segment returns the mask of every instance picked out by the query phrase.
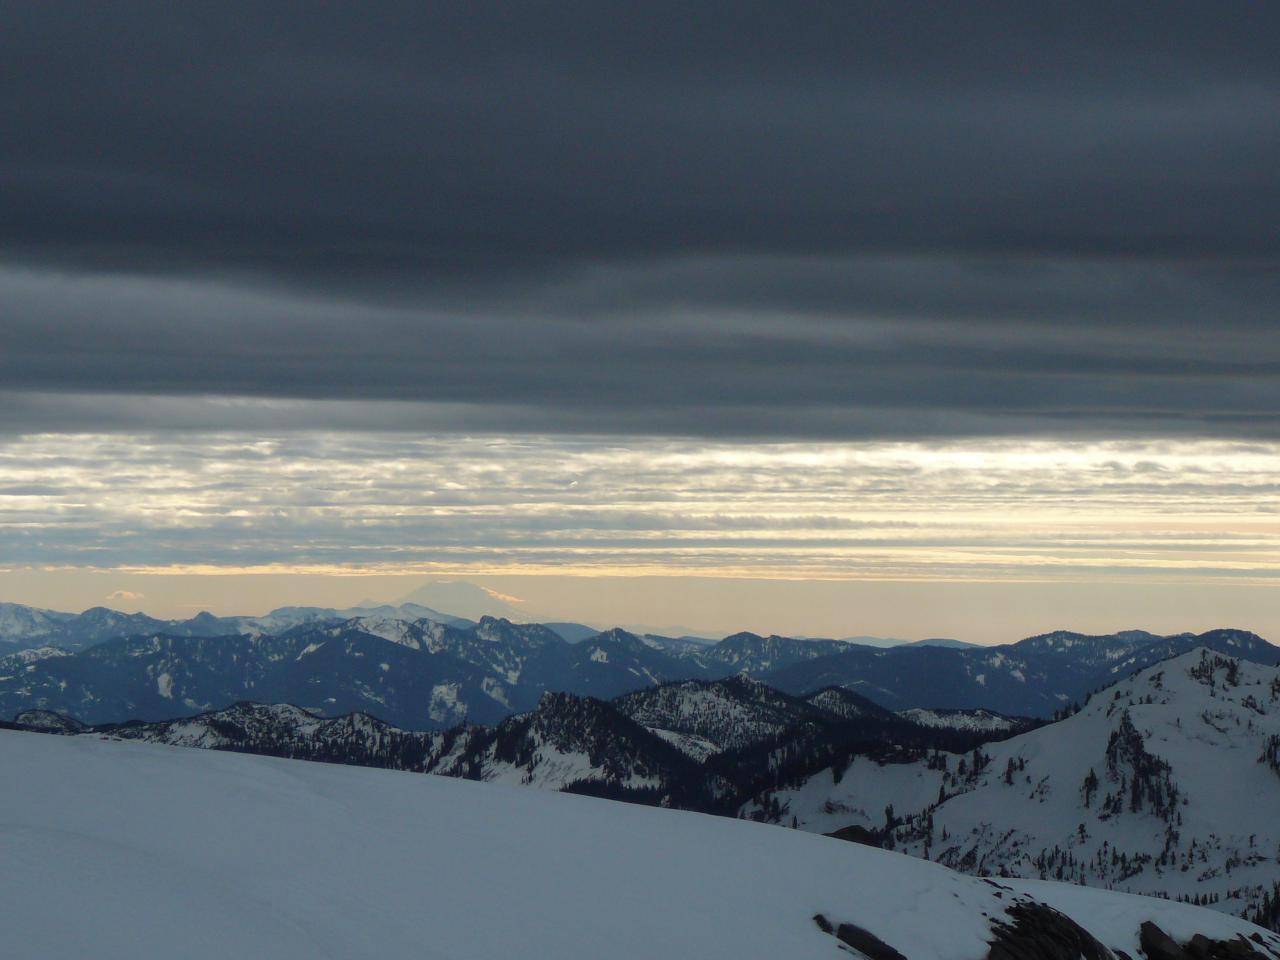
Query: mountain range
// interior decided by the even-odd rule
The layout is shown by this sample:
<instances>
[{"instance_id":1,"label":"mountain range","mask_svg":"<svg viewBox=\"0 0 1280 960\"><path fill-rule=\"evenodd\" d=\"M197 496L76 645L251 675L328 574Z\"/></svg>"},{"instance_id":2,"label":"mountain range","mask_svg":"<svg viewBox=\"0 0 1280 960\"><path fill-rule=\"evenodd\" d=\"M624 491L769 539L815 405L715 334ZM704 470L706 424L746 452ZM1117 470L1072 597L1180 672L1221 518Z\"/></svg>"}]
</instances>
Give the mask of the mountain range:
<instances>
[{"instance_id":1,"label":"mountain range","mask_svg":"<svg viewBox=\"0 0 1280 960\"><path fill-rule=\"evenodd\" d=\"M194 637L210 637L244 633L277 633L303 624L345 620L359 616L373 618L427 619L451 625L466 626L473 621L413 603L340 609L296 606L278 608L262 616L219 617L204 611L191 618L179 620L154 618L143 613L126 613L103 607L94 607L77 614L56 611L0 601L0 652L7 645L19 649L50 645L66 650L78 650L109 640L150 633Z\"/></svg>"},{"instance_id":2,"label":"mountain range","mask_svg":"<svg viewBox=\"0 0 1280 960\"><path fill-rule=\"evenodd\" d=\"M987 710L1004 716L1059 716L1090 693L1154 663L1199 646L1264 664L1280 664L1280 649L1252 633L1228 629L1163 637L1140 631L1094 636L1059 631L996 647L961 647L921 644L879 649L842 641L736 633L715 643L562 624L551 626L484 617L476 622L415 605L349 610L291 607L256 617L215 617L207 613L181 622L98 609L70 615L7 603L0 606L0 634L14 652L0 657L0 717L35 708L51 709L89 723L155 720L219 709L238 701L289 702L330 715L364 710L405 729L444 729L464 721L486 725L533 708L546 691L608 698L677 680L713 681L741 673L797 698L828 687L850 690L889 710Z\"/></svg>"}]
</instances>

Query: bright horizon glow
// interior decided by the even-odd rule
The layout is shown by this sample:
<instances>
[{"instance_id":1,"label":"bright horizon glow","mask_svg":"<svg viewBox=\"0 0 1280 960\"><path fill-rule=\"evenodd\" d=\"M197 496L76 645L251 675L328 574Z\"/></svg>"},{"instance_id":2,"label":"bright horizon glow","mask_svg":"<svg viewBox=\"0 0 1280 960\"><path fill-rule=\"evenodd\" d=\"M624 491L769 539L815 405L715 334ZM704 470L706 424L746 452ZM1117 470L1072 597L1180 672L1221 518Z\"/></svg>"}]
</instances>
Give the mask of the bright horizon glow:
<instances>
[{"instance_id":1,"label":"bright horizon glow","mask_svg":"<svg viewBox=\"0 0 1280 960\"><path fill-rule=\"evenodd\" d=\"M308 584L299 601L327 605L335 584L460 575L521 596L516 584L575 583L532 606L558 617L629 623L743 627L744 597L709 601L713 581L795 584L776 594L777 609L754 609L751 620L784 633L836 633L943 634L1007 641L1025 619L993 612L985 629L966 614L949 629L911 609L892 616L898 587L921 599L966 588L970 594L1070 595L1077 623L1097 624L1104 610L1122 620L1110 629L1152 622L1148 590L1167 591L1159 618L1186 607L1186 595L1235 597L1208 624L1238 623L1235 610L1266 609L1280 580L1280 444L1209 441L951 441L943 443L737 443L663 439L535 437L422 437L312 431L265 437L244 434L48 435L17 437L0 444L0 597L25 602L22 597L98 602L71 584L115 578L109 590L140 594L135 607L161 613L195 601L189 585L200 580ZM862 596L858 609L815 616L800 587L819 584L831 595ZM1092 599L1121 587L1135 596L1128 608ZM137 587L136 583L187 583L179 596ZM643 602L628 600L623 582L647 582ZM613 596L613 617L591 600L591 593ZM242 594L274 606L264 591L242 588ZM1025 623L1035 633L1064 623ZM261 612L244 604L215 612Z\"/></svg>"}]
</instances>

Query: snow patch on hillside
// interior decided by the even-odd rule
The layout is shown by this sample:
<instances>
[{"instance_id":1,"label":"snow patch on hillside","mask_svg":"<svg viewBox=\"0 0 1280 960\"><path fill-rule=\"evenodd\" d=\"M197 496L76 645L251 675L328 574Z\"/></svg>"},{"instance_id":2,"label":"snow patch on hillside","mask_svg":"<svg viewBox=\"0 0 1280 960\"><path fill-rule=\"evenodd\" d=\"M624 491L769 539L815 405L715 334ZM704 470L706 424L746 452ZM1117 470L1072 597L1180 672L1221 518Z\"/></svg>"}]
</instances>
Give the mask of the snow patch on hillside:
<instances>
[{"instance_id":1,"label":"snow patch on hillside","mask_svg":"<svg viewBox=\"0 0 1280 960\"><path fill-rule=\"evenodd\" d=\"M1018 721L986 710L934 710L922 708L912 708L898 711L898 716L922 726L930 727L980 732L1007 732L1018 728Z\"/></svg>"},{"instance_id":2,"label":"snow patch on hillside","mask_svg":"<svg viewBox=\"0 0 1280 960\"><path fill-rule=\"evenodd\" d=\"M710 757L720 751L720 747L711 741L703 737L655 727L647 727L648 730L667 742L673 745L683 753L699 763L704 762Z\"/></svg>"}]
</instances>

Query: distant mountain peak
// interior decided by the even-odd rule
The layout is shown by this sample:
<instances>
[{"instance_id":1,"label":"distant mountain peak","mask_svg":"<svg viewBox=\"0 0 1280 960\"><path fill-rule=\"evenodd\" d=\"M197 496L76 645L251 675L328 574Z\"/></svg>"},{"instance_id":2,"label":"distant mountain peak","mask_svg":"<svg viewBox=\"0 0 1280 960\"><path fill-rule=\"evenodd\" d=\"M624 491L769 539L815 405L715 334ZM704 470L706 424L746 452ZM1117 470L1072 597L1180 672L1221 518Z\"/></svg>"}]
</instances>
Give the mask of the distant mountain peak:
<instances>
[{"instance_id":1,"label":"distant mountain peak","mask_svg":"<svg viewBox=\"0 0 1280 960\"><path fill-rule=\"evenodd\" d=\"M395 604L418 603L437 610L446 611L451 615L477 621L485 616L509 619L513 621L526 621L530 619L520 604L509 602L515 598L506 597L499 592L466 580L441 579L426 582L396 600Z\"/></svg>"}]
</instances>

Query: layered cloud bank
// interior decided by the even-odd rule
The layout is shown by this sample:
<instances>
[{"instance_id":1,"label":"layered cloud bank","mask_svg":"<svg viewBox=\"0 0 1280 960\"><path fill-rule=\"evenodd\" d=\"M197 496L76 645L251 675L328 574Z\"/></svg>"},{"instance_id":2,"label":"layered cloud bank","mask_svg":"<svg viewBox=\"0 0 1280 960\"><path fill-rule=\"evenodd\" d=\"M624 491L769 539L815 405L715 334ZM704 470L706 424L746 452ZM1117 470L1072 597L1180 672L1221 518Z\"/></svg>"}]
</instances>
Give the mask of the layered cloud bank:
<instances>
[{"instance_id":1,"label":"layered cloud bank","mask_svg":"<svg viewBox=\"0 0 1280 960\"><path fill-rule=\"evenodd\" d=\"M774 577L1004 580L1094 578L1272 581L1280 536L1275 504L1280 474L1280 446L1262 443L1186 442L1010 442L766 444L525 436L417 439L402 435L302 432L270 437L234 434L30 436L0 443L0 511L6 567L80 566L142 570L251 570L403 573L421 571L704 574Z\"/></svg>"}]
</instances>

